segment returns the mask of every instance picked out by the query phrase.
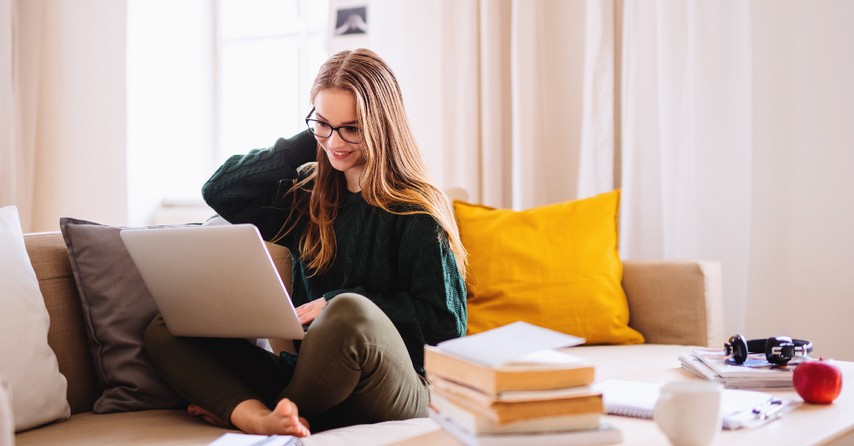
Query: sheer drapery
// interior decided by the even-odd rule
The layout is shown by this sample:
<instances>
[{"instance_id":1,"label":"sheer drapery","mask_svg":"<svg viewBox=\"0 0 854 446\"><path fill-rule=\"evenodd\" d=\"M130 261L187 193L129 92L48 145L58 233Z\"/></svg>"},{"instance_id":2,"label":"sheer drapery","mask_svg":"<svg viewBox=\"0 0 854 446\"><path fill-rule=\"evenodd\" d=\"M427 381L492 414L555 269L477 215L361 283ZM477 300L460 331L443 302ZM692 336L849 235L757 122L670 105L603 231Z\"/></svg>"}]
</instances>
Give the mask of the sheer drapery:
<instances>
[{"instance_id":1,"label":"sheer drapery","mask_svg":"<svg viewBox=\"0 0 854 446\"><path fill-rule=\"evenodd\" d=\"M104 0L66 1L26 0L0 0L0 147L0 205L13 204L18 205L24 231L57 231L59 219L64 216L76 216L112 224L125 224L127 220L127 187L125 145L125 3Z\"/></svg>"},{"instance_id":2,"label":"sheer drapery","mask_svg":"<svg viewBox=\"0 0 854 446\"><path fill-rule=\"evenodd\" d=\"M627 1L624 10L622 82L622 158L621 253L626 259L713 259L723 263L725 304L728 310L727 331L736 332L744 325L750 227L752 150L751 46L749 4L736 0L713 2L649 2Z\"/></svg>"},{"instance_id":3,"label":"sheer drapery","mask_svg":"<svg viewBox=\"0 0 854 446\"><path fill-rule=\"evenodd\" d=\"M461 187L468 192L470 200L488 205L519 209L591 195L618 187L624 189L621 210L621 251L624 258L713 259L725 263L725 292L728 308L744 309L750 220L751 122L751 77L749 4L733 0L707 4L695 2L592 0L584 2L547 1L442 1L417 4L379 0L372 3L372 46L398 70L415 130L434 173L443 187ZM739 310L727 322L727 330L743 326L743 311Z\"/></svg>"},{"instance_id":4,"label":"sheer drapery","mask_svg":"<svg viewBox=\"0 0 854 446\"><path fill-rule=\"evenodd\" d=\"M40 43L42 23L42 0L0 0L0 99L0 142L0 206L17 205L23 230L28 232L32 221L36 147L36 127L40 54Z\"/></svg>"},{"instance_id":5,"label":"sheer drapery","mask_svg":"<svg viewBox=\"0 0 854 446\"><path fill-rule=\"evenodd\" d=\"M378 0L371 3L371 46L394 66L404 90L412 123L433 174L444 188L460 187L466 190L470 200L494 206L522 209L613 189L614 10L612 1L569 2L557 0L514 1L510 0L449 0L419 3Z\"/></svg>"},{"instance_id":6,"label":"sheer drapery","mask_svg":"<svg viewBox=\"0 0 854 446\"><path fill-rule=\"evenodd\" d=\"M581 145L580 161L578 165L579 184L578 197L588 197L620 186L620 149L619 106L621 102L619 84L619 59L621 52L619 37L621 36L622 0L593 0L586 2L585 27L585 45L583 69L584 73Z\"/></svg>"}]
</instances>

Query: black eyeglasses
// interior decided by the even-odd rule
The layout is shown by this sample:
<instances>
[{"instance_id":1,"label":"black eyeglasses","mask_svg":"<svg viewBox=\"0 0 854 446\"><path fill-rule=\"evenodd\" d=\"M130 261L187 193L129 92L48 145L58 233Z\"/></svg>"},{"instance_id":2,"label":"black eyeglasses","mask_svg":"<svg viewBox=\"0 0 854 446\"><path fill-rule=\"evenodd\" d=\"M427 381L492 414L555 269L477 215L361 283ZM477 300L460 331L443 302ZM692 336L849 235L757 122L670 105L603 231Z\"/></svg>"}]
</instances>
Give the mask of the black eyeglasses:
<instances>
[{"instance_id":1,"label":"black eyeglasses","mask_svg":"<svg viewBox=\"0 0 854 446\"><path fill-rule=\"evenodd\" d=\"M322 138L328 138L332 136L333 131L337 131L340 137L345 141L352 144L358 144L362 142L362 134L359 127L346 125L346 126L333 127L329 123L319 120L310 118L316 109L312 108L305 120L309 130L317 137Z\"/></svg>"}]
</instances>

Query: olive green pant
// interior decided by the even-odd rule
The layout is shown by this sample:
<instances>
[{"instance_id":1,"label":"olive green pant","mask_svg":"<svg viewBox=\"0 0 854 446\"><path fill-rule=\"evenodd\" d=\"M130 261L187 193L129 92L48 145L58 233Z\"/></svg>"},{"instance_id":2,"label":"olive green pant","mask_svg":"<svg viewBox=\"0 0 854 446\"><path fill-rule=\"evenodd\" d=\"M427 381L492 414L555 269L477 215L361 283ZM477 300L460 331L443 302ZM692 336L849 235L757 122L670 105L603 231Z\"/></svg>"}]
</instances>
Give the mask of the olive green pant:
<instances>
[{"instance_id":1,"label":"olive green pant","mask_svg":"<svg viewBox=\"0 0 854 446\"><path fill-rule=\"evenodd\" d=\"M145 347L152 361L172 388L188 401L214 413L226 421L230 421L232 411L241 402L252 399L259 400L272 409L283 397L296 403L300 415L309 420L313 432L356 424L422 417L426 416L429 397L427 381L416 373L402 338L388 317L370 300L358 294L346 293L334 297L311 324L301 344L296 362L262 349L243 339L229 339L178 337L171 335L159 314L145 331Z\"/></svg>"}]
</instances>

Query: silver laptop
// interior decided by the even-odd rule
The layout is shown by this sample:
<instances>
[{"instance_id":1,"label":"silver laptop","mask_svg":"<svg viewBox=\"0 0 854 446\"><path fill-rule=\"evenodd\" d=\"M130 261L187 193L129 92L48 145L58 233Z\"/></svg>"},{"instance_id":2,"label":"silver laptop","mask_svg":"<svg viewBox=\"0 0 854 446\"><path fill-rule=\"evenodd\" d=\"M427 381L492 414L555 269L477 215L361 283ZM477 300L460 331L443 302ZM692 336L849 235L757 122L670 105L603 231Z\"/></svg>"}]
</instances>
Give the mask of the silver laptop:
<instances>
[{"instance_id":1,"label":"silver laptop","mask_svg":"<svg viewBox=\"0 0 854 446\"><path fill-rule=\"evenodd\" d=\"M171 333L177 336L244 338L302 339L304 334L289 295L257 229L254 225L240 224L233 225L180 227L123 230L120 234Z\"/></svg>"}]
</instances>

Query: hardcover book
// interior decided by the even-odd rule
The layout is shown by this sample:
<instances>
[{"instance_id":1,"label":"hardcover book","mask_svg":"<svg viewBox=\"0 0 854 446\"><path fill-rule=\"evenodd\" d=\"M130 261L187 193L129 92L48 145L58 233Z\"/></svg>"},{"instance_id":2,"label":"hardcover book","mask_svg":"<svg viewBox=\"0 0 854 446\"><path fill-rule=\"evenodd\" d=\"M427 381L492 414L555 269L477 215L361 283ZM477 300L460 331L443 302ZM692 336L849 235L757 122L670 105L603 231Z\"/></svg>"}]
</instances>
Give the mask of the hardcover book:
<instances>
[{"instance_id":1,"label":"hardcover book","mask_svg":"<svg viewBox=\"0 0 854 446\"><path fill-rule=\"evenodd\" d=\"M517 402L536 401L596 395L601 394L599 390L589 385L574 386L555 389L533 390L509 390L496 393L488 393L469 385L453 381L434 375L427 375L433 389L437 389L444 393L453 394L479 404L486 408L495 402Z\"/></svg>"},{"instance_id":2,"label":"hardcover book","mask_svg":"<svg viewBox=\"0 0 854 446\"><path fill-rule=\"evenodd\" d=\"M590 385L594 379L594 367L581 358L555 350L541 350L530 353L503 365L492 367L450 354L436 347L425 346L425 369L428 375L468 385L488 394L494 394L514 390L543 390Z\"/></svg>"},{"instance_id":3,"label":"hardcover book","mask_svg":"<svg viewBox=\"0 0 854 446\"><path fill-rule=\"evenodd\" d=\"M504 424L500 424L485 416L455 403L434 392L431 396L430 408L442 416L451 420L463 429L474 434L536 433L584 429L593 429L597 428L602 417L601 413L595 412L573 415L559 415L528 419Z\"/></svg>"},{"instance_id":4,"label":"hardcover book","mask_svg":"<svg viewBox=\"0 0 854 446\"><path fill-rule=\"evenodd\" d=\"M434 387L431 391L431 395L437 395L483 417L488 419L500 425L530 419L555 416L588 414L593 413L602 414L604 410L602 395L598 393L579 396L515 402L493 401L487 405L473 401L457 394L447 392L440 388Z\"/></svg>"},{"instance_id":5,"label":"hardcover book","mask_svg":"<svg viewBox=\"0 0 854 446\"><path fill-rule=\"evenodd\" d=\"M623 437L621 432L602 419L599 426L593 429L582 429L536 433L477 434L462 428L452 420L431 409L428 414L447 432L465 445L502 446L535 445L539 446L560 445L604 445L620 443Z\"/></svg>"}]
</instances>

